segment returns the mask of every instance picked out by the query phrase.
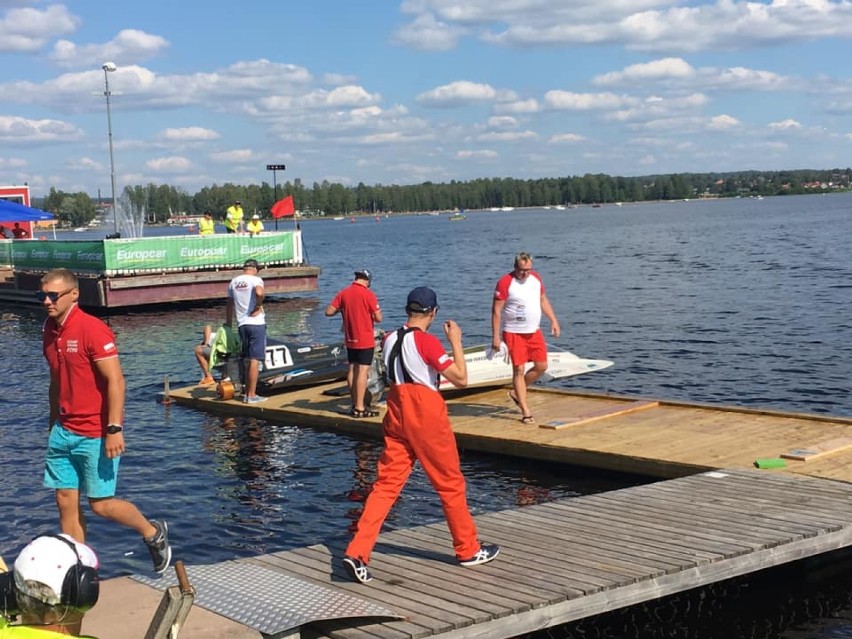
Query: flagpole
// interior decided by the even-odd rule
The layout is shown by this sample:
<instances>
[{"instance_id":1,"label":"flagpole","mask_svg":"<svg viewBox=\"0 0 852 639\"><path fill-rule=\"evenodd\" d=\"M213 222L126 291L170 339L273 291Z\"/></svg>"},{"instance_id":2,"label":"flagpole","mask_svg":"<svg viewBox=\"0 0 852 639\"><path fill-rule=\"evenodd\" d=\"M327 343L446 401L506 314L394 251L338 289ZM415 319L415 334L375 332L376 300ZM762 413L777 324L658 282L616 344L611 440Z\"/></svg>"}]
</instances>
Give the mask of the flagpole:
<instances>
[{"instance_id":1,"label":"flagpole","mask_svg":"<svg viewBox=\"0 0 852 639\"><path fill-rule=\"evenodd\" d=\"M276 177L277 170L286 170L286 166L283 164L267 164L265 168L269 171L270 169L273 173L274 203L278 202L277 191L277 175ZM275 230L278 231L278 219L279 218L275 217Z\"/></svg>"}]
</instances>

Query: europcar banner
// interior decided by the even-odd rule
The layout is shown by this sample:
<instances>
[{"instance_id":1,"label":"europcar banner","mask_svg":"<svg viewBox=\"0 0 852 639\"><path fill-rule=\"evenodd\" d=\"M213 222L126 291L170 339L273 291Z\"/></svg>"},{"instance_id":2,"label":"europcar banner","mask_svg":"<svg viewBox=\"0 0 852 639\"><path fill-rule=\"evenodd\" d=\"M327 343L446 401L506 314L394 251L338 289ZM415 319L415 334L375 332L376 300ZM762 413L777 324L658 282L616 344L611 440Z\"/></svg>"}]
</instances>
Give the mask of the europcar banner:
<instances>
[{"instance_id":1,"label":"europcar banner","mask_svg":"<svg viewBox=\"0 0 852 639\"><path fill-rule=\"evenodd\" d=\"M11 262L16 267L45 269L66 268L75 272L88 271L99 271L109 276L188 271L213 268L230 268L241 267L245 260L251 258L266 266L302 263L299 232L281 232L255 236L241 235L173 236L147 238L88 241L12 241Z\"/></svg>"},{"instance_id":2,"label":"europcar banner","mask_svg":"<svg viewBox=\"0 0 852 639\"><path fill-rule=\"evenodd\" d=\"M14 268L21 269L29 268L43 270L48 270L56 268L66 268L75 272L100 271L104 270L104 249L102 241L52 241L14 240L11 246L11 262Z\"/></svg>"}]
</instances>

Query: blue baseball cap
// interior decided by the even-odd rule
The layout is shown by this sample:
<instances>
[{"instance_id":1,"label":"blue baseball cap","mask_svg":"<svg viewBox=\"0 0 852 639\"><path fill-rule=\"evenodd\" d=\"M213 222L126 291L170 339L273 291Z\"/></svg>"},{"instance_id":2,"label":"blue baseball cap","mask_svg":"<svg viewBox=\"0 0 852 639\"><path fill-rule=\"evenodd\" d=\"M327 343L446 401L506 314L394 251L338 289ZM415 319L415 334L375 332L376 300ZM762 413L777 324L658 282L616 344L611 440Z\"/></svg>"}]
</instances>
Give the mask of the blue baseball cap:
<instances>
[{"instance_id":1,"label":"blue baseball cap","mask_svg":"<svg viewBox=\"0 0 852 639\"><path fill-rule=\"evenodd\" d=\"M409 294L407 299L406 310L415 312L424 313L429 312L438 307L437 298L436 294L431 288L425 287L419 287L412 290Z\"/></svg>"}]
</instances>

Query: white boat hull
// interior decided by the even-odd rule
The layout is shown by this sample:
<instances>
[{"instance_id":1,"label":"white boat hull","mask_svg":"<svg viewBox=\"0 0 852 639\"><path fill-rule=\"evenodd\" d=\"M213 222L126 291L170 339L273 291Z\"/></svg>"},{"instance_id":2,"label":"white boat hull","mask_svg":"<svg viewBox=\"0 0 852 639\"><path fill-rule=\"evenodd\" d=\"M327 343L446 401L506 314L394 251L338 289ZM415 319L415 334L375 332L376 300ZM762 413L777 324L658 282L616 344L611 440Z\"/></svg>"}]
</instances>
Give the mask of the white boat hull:
<instances>
[{"instance_id":1,"label":"white boat hull","mask_svg":"<svg viewBox=\"0 0 852 639\"><path fill-rule=\"evenodd\" d=\"M498 386L512 383L512 364L498 354L489 359L490 346L480 346L465 349L465 358L468 374L468 387ZM549 381L601 370L613 365L613 361L582 358L568 351L549 351L548 356L548 369L539 381ZM450 382L442 377L440 383L440 390L446 390L455 388ZM533 364L528 364L527 369L531 368Z\"/></svg>"}]
</instances>

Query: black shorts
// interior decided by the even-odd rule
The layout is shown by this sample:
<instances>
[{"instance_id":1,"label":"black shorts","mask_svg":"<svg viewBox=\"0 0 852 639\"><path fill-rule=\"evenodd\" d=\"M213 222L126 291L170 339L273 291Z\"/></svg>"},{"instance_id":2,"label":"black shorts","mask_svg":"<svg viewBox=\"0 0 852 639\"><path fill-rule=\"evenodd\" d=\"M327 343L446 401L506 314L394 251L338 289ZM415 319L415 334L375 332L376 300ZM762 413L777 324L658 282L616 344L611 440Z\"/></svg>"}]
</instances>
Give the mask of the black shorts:
<instances>
[{"instance_id":1,"label":"black shorts","mask_svg":"<svg viewBox=\"0 0 852 639\"><path fill-rule=\"evenodd\" d=\"M348 364L370 365L372 363L374 352L374 348L353 349L347 347Z\"/></svg>"}]
</instances>

